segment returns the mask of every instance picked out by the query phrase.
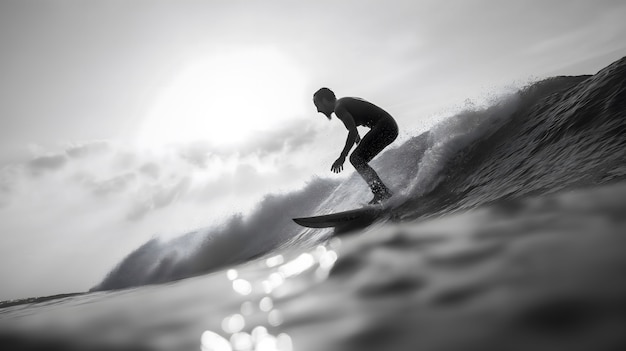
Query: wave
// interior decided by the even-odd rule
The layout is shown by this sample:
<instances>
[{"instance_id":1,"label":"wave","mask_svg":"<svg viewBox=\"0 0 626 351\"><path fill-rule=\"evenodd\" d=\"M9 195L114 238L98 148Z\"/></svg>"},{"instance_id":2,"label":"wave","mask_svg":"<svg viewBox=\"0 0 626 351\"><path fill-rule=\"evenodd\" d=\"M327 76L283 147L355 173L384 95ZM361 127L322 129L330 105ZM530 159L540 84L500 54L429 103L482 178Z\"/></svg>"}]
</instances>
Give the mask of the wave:
<instances>
[{"instance_id":1,"label":"wave","mask_svg":"<svg viewBox=\"0 0 626 351\"><path fill-rule=\"evenodd\" d=\"M626 163L626 139L623 132L626 128L626 57L614 63L593 76L558 77L537 83L520 93L520 107L506 124L495 133L480 140L457 157L444 190L462 196L454 206L470 208L497 200L538 194L542 195L570 188L599 184L621 179L626 175L622 166Z\"/></svg>"},{"instance_id":2,"label":"wave","mask_svg":"<svg viewBox=\"0 0 626 351\"><path fill-rule=\"evenodd\" d=\"M90 290L94 291L117 289L173 281L209 272L230 265L241 263L263 255L283 245L300 228L290 219L304 213L310 213L322 200L330 195L338 183L332 180L317 177L311 181L300 191L283 194L266 196L246 218L240 214L234 215L221 226L214 228L206 228L191 232L167 241L155 237L131 253L107 275L103 281Z\"/></svg>"},{"instance_id":3,"label":"wave","mask_svg":"<svg viewBox=\"0 0 626 351\"><path fill-rule=\"evenodd\" d=\"M485 109L466 110L441 122L426 132L409 139L401 145L383 152L371 164L396 193L391 204L405 220L471 208L499 200L552 193L560 190L626 179L626 138L623 132L626 128L626 57L591 76L554 77L535 83ZM303 246L326 238L327 233L302 230L289 220L305 213L324 213L357 207L368 200L369 192L365 183L356 173L340 183L326 179L314 179L302 190L287 194L267 196L248 217L234 216L221 227L198 230L167 242L153 239L130 254L92 290L103 290L165 282L210 272L228 265L244 262L286 246Z\"/></svg>"}]
</instances>

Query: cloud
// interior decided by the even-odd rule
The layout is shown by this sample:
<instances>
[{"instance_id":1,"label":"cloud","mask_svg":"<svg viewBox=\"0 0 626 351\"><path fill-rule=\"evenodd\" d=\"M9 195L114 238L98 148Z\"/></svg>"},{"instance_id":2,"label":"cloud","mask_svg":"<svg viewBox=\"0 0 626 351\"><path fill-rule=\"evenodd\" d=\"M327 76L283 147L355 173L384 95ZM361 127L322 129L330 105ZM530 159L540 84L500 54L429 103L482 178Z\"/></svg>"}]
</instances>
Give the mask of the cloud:
<instances>
[{"instance_id":1,"label":"cloud","mask_svg":"<svg viewBox=\"0 0 626 351\"><path fill-rule=\"evenodd\" d=\"M6 206L10 201L10 197L14 191L15 183L15 178L14 173L15 171L13 167L6 167L0 170L0 207Z\"/></svg>"},{"instance_id":2,"label":"cloud","mask_svg":"<svg viewBox=\"0 0 626 351\"><path fill-rule=\"evenodd\" d=\"M171 204L179 198L183 196L190 187L191 183L191 179L189 177L185 177L170 185L157 184L150 186L145 186L139 190L131 210L126 217L128 220L135 221L142 219L145 215L154 210L163 208Z\"/></svg>"},{"instance_id":3,"label":"cloud","mask_svg":"<svg viewBox=\"0 0 626 351\"><path fill-rule=\"evenodd\" d=\"M245 163L241 163L227 176L221 177L217 180L209 181L203 184L197 191L195 195L201 199L211 201L230 194L258 192L260 188L265 188L267 180L254 166Z\"/></svg>"},{"instance_id":4,"label":"cloud","mask_svg":"<svg viewBox=\"0 0 626 351\"><path fill-rule=\"evenodd\" d=\"M137 151L120 144L104 141L95 141L71 146L55 154L42 156L27 160L10 167L6 166L0 173L0 206L5 206L12 198L23 197L22 202L25 207L31 198L20 193L19 189L43 189L51 194L59 191L68 194L67 203L75 201L87 201L94 196L99 197L107 197L109 201L101 204L103 210L110 205L118 209L127 208L128 212L118 219L136 221L154 210L166 207L185 194L191 183L190 175L195 171L185 161L171 155ZM160 179L163 169L169 171L167 182ZM63 207L62 202L52 199L47 199L58 204L59 209ZM23 177L29 173L38 177L34 178ZM41 202L45 203L47 195L42 194Z\"/></svg>"},{"instance_id":5,"label":"cloud","mask_svg":"<svg viewBox=\"0 0 626 351\"><path fill-rule=\"evenodd\" d=\"M213 155L211 145L205 142L194 142L180 148L178 154L181 159L196 167L203 169L207 167L210 156Z\"/></svg>"},{"instance_id":6,"label":"cloud","mask_svg":"<svg viewBox=\"0 0 626 351\"><path fill-rule=\"evenodd\" d=\"M295 119L282 127L267 131L260 131L249 141L237 146L226 146L214 145L209 142L195 142L178 146L178 155L181 159L194 166L203 169L207 168L212 159L223 159L235 156L242 158L253 156L262 158L283 152L291 152L296 151L313 142L317 137L320 131L313 121L304 121Z\"/></svg>"},{"instance_id":7,"label":"cloud","mask_svg":"<svg viewBox=\"0 0 626 351\"><path fill-rule=\"evenodd\" d=\"M41 188L73 194L67 202L73 202L72 198L88 201L95 198L106 199L105 207L112 206L117 209L120 221L138 222L155 211L178 203L184 206L201 203L205 206L220 201L223 213L249 207L265 193L279 190L289 190L298 187L313 173L308 160L304 160L308 152L306 147L320 137L321 130L317 120L294 120L283 124L281 128L261 133L243 146L217 149L208 143L193 143L175 146L161 150L138 150L123 144L110 141L95 140L71 145L52 154L38 157L15 165L16 172L9 173L5 172L0 180L0 205L5 205L17 196L22 196L16 186L25 189ZM37 175L32 179L25 178L27 174ZM30 201L28 196L21 202ZM295 152L303 150L299 155Z\"/></svg>"},{"instance_id":8,"label":"cloud","mask_svg":"<svg viewBox=\"0 0 626 351\"><path fill-rule=\"evenodd\" d=\"M65 155L61 155L42 156L34 159L27 163L27 167L31 170L34 175L38 175L45 171L56 170L62 168L68 161Z\"/></svg>"},{"instance_id":9,"label":"cloud","mask_svg":"<svg viewBox=\"0 0 626 351\"><path fill-rule=\"evenodd\" d=\"M313 121L302 122L301 120L296 120L281 128L268 133L259 134L250 144L246 145L244 149L250 153L255 153L261 156L265 156L269 154L285 151L296 151L315 140L319 131L315 126Z\"/></svg>"},{"instance_id":10,"label":"cloud","mask_svg":"<svg viewBox=\"0 0 626 351\"><path fill-rule=\"evenodd\" d=\"M131 184L135 182L137 177L134 173L128 173L120 175L101 181L92 181L89 185L95 195L104 196L115 193L121 193L127 190Z\"/></svg>"},{"instance_id":11,"label":"cloud","mask_svg":"<svg viewBox=\"0 0 626 351\"><path fill-rule=\"evenodd\" d=\"M161 169L158 164L157 164L153 162L148 162L144 164L139 168L139 173L148 176L153 179L158 179L160 175L161 171Z\"/></svg>"},{"instance_id":12,"label":"cloud","mask_svg":"<svg viewBox=\"0 0 626 351\"><path fill-rule=\"evenodd\" d=\"M103 141L93 141L79 145L68 147L65 151L67 155L73 158L78 158L93 155L100 154L110 150L111 146L109 142Z\"/></svg>"}]
</instances>

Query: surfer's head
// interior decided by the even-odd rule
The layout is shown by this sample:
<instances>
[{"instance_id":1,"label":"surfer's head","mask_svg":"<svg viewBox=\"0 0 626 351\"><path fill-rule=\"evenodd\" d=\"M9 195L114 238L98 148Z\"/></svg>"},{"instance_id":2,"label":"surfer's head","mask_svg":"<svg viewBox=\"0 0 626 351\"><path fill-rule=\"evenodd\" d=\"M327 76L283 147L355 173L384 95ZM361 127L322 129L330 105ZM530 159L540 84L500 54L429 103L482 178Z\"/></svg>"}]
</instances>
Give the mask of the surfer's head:
<instances>
[{"instance_id":1,"label":"surfer's head","mask_svg":"<svg viewBox=\"0 0 626 351\"><path fill-rule=\"evenodd\" d=\"M317 107L317 111L326 115L329 120L331 119L331 114L334 112L336 100L336 97L333 91L325 87L318 90L313 96L313 101L316 107Z\"/></svg>"}]
</instances>

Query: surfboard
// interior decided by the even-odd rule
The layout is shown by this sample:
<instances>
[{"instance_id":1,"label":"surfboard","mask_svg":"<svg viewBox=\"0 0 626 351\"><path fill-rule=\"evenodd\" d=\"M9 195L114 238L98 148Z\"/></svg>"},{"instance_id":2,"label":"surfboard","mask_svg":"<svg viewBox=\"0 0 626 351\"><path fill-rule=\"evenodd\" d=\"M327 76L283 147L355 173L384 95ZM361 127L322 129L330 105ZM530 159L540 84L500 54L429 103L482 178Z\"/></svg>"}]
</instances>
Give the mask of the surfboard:
<instances>
[{"instance_id":1,"label":"surfboard","mask_svg":"<svg viewBox=\"0 0 626 351\"><path fill-rule=\"evenodd\" d=\"M344 229L353 227L355 228L367 226L372 223L383 214L383 209L379 206L368 206L361 208L335 213L311 217L293 218L292 220L299 225L310 228L331 228L331 227Z\"/></svg>"}]
</instances>

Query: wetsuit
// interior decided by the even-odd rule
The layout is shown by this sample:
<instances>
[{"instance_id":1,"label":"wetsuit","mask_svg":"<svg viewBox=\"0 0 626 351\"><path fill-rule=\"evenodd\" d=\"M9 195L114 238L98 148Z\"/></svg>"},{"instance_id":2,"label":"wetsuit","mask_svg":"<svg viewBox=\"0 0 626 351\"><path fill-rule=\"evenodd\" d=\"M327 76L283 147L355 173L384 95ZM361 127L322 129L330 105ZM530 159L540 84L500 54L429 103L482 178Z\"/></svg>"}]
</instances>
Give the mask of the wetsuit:
<instances>
[{"instance_id":1,"label":"wetsuit","mask_svg":"<svg viewBox=\"0 0 626 351\"><path fill-rule=\"evenodd\" d=\"M374 104L358 98L346 97L337 100L337 105L338 109L344 109L349 112L352 116L356 125L369 127L370 131L365 135L350 156L350 162L370 187L374 196L373 202L378 202L387 198L391 197L392 193L380 179L378 175L368 164L372 159L397 138L398 134L398 127L393 117L387 112Z\"/></svg>"}]
</instances>

